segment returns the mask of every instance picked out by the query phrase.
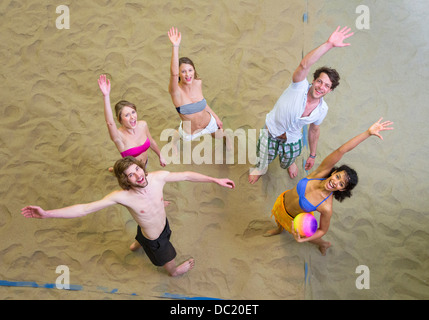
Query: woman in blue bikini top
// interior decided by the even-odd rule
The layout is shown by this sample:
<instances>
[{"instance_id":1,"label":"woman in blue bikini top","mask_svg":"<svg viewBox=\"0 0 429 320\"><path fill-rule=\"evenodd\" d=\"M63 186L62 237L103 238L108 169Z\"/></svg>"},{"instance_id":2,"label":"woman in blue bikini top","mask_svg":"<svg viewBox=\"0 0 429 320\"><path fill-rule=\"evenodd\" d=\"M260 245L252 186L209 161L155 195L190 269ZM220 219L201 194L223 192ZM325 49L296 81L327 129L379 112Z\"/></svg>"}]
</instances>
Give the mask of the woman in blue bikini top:
<instances>
[{"instance_id":1,"label":"woman in blue bikini top","mask_svg":"<svg viewBox=\"0 0 429 320\"><path fill-rule=\"evenodd\" d=\"M331 244L321 239L321 238L328 230L332 213L333 197L340 202L346 198L351 196L351 190L356 186L358 179L356 172L352 169L345 165L338 167L335 166L345 154L353 149L366 139L373 135L383 139L379 132L392 129L390 121L381 122L381 118L371 126L371 127L347 142L333 152L324 159L317 169L305 178L299 181L296 187L284 193L284 207L287 214L293 217L302 212L309 212L317 210L320 214L320 218L319 227L313 236L306 238L301 238L298 234L294 234L295 239L299 242L310 241L322 247ZM267 235L272 235L280 233L282 229L280 228L267 232Z\"/></svg>"},{"instance_id":2,"label":"woman in blue bikini top","mask_svg":"<svg viewBox=\"0 0 429 320\"><path fill-rule=\"evenodd\" d=\"M303 178L298 183L296 187L297 192L299 197L299 204L301 208L304 212L309 212L316 211L318 207L330 197L333 193L333 191L326 197L316 206L315 206L305 197L305 193L308 181L318 180L322 181L326 180L322 178L317 178L313 179Z\"/></svg>"},{"instance_id":3,"label":"woman in blue bikini top","mask_svg":"<svg viewBox=\"0 0 429 320\"><path fill-rule=\"evenodd\" d=\"M129 102L122 100L115 105L115 110L117 118L121 125L118 129L115 123L110 103L110 81L106 79L106 75L101 75L98 80L99 86L104 98L104 110L105 118L109 133L111 139L115 144L122 157L131 156L135 157L145 165L147 164L148 157L147 150L150 148L158 155L160 163L163 168L167 164L163 157L157 144L150 134L148 126L146 122L138 119L135 105ZM108 171L112 171L111 167Z\"/></svg>"}]
</instances>

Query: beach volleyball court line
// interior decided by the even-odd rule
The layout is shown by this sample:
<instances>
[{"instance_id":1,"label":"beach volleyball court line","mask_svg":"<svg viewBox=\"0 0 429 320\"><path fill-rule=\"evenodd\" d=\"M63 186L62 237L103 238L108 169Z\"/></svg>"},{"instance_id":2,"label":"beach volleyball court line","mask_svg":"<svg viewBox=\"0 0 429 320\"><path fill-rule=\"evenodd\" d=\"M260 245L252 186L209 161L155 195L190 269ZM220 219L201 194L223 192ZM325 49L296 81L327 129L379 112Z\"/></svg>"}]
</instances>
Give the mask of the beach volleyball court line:
<instances>
[{"instance_id":1,"label":"beach volleyball court line","mask_svg":"<svg viewBox=\"0 0 429 320\"><path fill-rule=\"evenodd\" d=\"M15 287L30 288L49 289L53 289L70 291L74 291L95 292L95 293L100 292L110 294L114 294L134 296L139 296L135 293L129 293L119 292L119 288L111 289L102 286L98 286L94 289L90 290L86 289L81 285L74 285L70 284L68 288L58 289L54 283L50 283L40 284L34 281L16 281L0 280L0 287ZM162 295L153 297L165 299L190 300L224 300L222 299L209 297L199 296L193 297L184 295L168 293L163 293Z\"/></svg>"}]
</instances>

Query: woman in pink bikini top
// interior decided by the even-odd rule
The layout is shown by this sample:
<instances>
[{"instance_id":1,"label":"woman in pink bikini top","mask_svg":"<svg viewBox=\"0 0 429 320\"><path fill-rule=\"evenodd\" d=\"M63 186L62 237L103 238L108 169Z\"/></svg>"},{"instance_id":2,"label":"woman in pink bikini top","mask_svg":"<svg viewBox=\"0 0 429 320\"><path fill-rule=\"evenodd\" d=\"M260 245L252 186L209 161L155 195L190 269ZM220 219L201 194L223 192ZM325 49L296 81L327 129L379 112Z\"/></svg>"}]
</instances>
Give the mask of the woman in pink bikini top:
<instances>
[{"instance_id":1,"label":"woman in pink bikini top","mask_svg":"<svg viewBox=\"0 0 429 320\"><path fill-rule=\"evenodd\" d=\"M110 103L110 81L106 79L106 75L101 75L98 80L99 87L104 97L104 110L105 118L111 140L114 142L118 150L123 158L127 156L132 156L140 160L146 166L148 158L147 151L150 147L158 156L161 165L163 168L166 164L165 160L161 154L160 150L150 133L146 122L141 120L137 121L137 115L136 106L132 103L123 100L118 102L115 106L116 117L121 125L118 129L115 123Z\"/></svg>"}]
</instances>

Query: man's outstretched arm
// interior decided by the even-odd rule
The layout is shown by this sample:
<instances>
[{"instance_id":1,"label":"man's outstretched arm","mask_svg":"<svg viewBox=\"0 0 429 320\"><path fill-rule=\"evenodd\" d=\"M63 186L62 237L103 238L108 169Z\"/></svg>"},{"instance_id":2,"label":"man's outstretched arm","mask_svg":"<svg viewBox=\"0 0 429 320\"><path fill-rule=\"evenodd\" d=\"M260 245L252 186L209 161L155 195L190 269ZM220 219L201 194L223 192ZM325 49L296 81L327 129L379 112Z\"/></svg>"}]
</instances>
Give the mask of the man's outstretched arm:
<instances>
[{"instance_id":1,"label":"man's outstretched arm","mask_svg":"<svg viewBox=\"0 0 429 320\"><path fill-rule=\"evenodd\" d=\"M21 213L24 217L29 218L36 218L40 219L53 218L75 218L84 216L89 214L103 209L110 206L119 203L115 200L115 196L119 191L115 191L107 196L100 200L85 204L78 204L58 209L50 210L45 210L38 206L27 206L21 209Z\"/></svg>"},{"instance_id":2,"label":"man's outstretched arm","mask_svg":"<svg viewBox=\"0 0 429 320\"><path fill-rule=\"evenodd\" d=\"M221 186L233 189L235 186L234 182L232 180L225 178L216 178L204 175L199 173L188 171L184 172L169 172L165 177L165 181L168 182L186 181L197 182L207 182L216 183Z\"/></svg>"}]
</instances>

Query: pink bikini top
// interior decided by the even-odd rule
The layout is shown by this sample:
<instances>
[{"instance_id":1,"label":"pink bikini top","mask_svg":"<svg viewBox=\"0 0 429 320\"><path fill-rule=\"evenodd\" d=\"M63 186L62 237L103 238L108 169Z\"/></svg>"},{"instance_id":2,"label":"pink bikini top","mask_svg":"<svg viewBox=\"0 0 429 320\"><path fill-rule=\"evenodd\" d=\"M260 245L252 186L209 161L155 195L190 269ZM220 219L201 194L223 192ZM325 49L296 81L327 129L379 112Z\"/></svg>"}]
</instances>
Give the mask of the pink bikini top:
<instances>
[{"instance_id":1,"label":"pink bikini top","mask_svg":"<svg viewBox=\"0 0 429 320\"><path fill-rule=\"evenodd\" d=\"M148 137L147 139L143 145L135 147L128 149L121 153L122 158L129 156L137 157L138 156L149 149L150 145L150 141Z\"/></svg>"}]
</instances>

